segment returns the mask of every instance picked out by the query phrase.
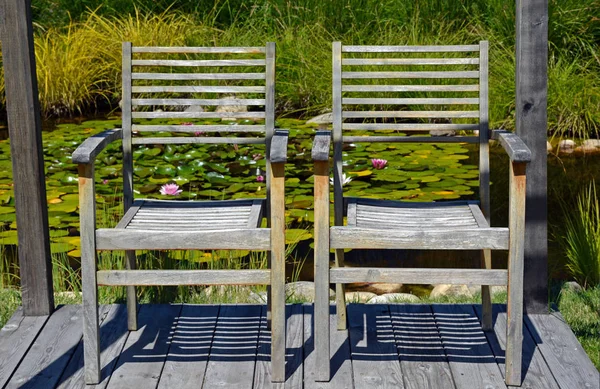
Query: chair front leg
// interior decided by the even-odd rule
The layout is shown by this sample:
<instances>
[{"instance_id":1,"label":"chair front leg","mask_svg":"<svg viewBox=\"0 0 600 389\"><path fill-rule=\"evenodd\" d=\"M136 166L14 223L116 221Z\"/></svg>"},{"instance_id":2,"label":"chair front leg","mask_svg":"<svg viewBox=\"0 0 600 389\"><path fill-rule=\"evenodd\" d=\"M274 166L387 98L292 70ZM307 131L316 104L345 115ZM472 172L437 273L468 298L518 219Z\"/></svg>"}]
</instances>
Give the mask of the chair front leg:
<instances>
[{"instance_id":1,"label":"chair front leg","mask_svg":"<svg viewBox=\"0 0 600 389\"><path fill-rule=\"evenodd\" d=\"M489 285L483 285L481 288L482 310L482 327L483 331L490 331L493 329L492 316L492 305L491 294ZM482 250L481 254L482 264L485 269L492 269L492 265L491 250Z\"/></svg>"},{"instance_id":2,"label":"chair front leg","mask_svg":"<svg viewBox=\"0 0 600 389\"><path fill-rule=\"evenodd\" d=\"M95 209L94 168L93 164L79 164L80 229L81 249L82 295L84 357L85 369L84 375L86 384L98 384L101 379L101 372L99 342L99 325L96 270Z\"/></svg>"},{"instance_id":3,"label":"chair front leg","mask_svg":"<svg viewBox=\"0 0 600 389\"><path fill-rule=\"evenodd\" d=\"M523 284L524 262L525 216L526 184L526 164L512 162L510 170L509 228L508 292L507 313L507 335L506 358L506 381L507 385L521 386L521 381L523 314Z\"/></svg>"},{"instance_id":4,"label":"chair front leg","mask_svg":"<svg viewBox=\"0 0 600 389\"><path fill-rule=\"evenodd\" d=\"M128 326L128 331L137 331L138 327L137 318L137 303L136 286L127 286L126 291L127 304ZM128 270L136 270L136 255L134 250L125 252L126 258L126 266Z\"/></svg>"}]
</instances>

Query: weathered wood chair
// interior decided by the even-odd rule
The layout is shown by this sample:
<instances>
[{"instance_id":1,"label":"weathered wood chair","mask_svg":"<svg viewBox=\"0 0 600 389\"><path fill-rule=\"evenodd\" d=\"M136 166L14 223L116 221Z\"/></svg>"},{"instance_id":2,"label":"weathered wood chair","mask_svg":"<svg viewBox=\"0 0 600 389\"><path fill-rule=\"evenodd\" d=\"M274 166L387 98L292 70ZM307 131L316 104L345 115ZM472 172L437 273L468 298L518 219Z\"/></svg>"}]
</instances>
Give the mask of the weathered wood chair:
<instances>
[{"instance_id":1,"label":"weathered wood chair","mask_svg":"<svg viewBox=\"0 0 600 389\"><path fill-rule=\"evenodd\" d=\"M483 313L483 326L486 331L492 329L489 285L508 285L508 318L505 379L508 384L521 385L522 294L525 185L525 170L531 152L516 135L508 132L494 131L492 135L498 139L510 157L510 175L509 228L490 228L488 96L488 42L483 41L476 45L454 46L344 46L338 42L333 42L333 137L329 131L318 131L312 150L315 167L315 340L319 381L330 380L329 347L329 283L336 283L338 329L346 329L346 311L343 284L354 282L388 282L414 284L452 283L482 285ZM479 201L416 202L347 198L343 197L342 150L344 144L359 142L466 142L479 144ZM369 249L482 250L482 269L344 268L344 249ZM329 180L329 150L332 139L333 149L334 224L330 227ZM509 250L508 270L491 269L491 250ZM445 130L460 131L468 136L430 136L419 131ZM382 135L352 136L351 131L370 131L387 130ZM335 250L335 267L329 268L329 249ZM414 105L425 108L412 110L406 108ZM395 80L391 84L380 80Z\"/></svg>"},{"instance_id":2,"label":"weathered wood chair","mask_svg":"<svg viewBox=\"0 0 600 389\"><path fill-rule=\"evenodd\" d=\"M286 159L287 131L274 130L275 82L275 43L269 43L264 47L132 47L132 43L124 42L123 50L122 128L101 133L86 140L73 154L73 161L79 165L79 175L84 328L85 380L89 385L101 381L97 285L114 285L127 286L128 330L137 330L135 285L179 285L268 284L271 288L270 298L272 335L272 378L275 383L285 381L285 267L284 166ZM267 198L220 201L187 201L134 199L132 148L137 144L266 144ZM136 250L169 250L174 249L206 250L217 249L270 250L270 270L136 270ZM122 138L124 190L124 216L115 228L96 228L94 173L94 160L108 143ZM231 118L265 118L262 125L251 124L177 125L136 124L141 119L218 119ZM97 270L96 250L126 250L127 270ZM264 107L261 111L242 112L180 111L178 106L208 106L242 105ZM155 134L161 132L160 137L133 137L139 133ZM165 110L133 110L142 106L159 107ZM194 59L169 59L174 55L194 56ZM266 213L269 228L261 228L261 220ZM164 132L176 133L180 136L164 137ZM236 98L222 96L231 93L238 94ZM201 98L193 98L195 93L202 93ZM240 98L240 94L249 95L253 98ZM160 93L159 98L152 98L153 93Z\"/></svg>"}]
</instances>

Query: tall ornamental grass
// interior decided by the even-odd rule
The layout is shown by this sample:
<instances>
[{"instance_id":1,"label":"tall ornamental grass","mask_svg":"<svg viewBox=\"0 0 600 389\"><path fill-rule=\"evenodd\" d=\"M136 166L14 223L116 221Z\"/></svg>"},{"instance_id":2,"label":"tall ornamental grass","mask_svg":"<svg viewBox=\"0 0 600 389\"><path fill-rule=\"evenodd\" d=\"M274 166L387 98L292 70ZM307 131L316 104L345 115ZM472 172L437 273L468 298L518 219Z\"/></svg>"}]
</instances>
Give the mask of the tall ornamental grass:
<instances>
[{"instance_id":1,"label":"tall ornamental grass","mask_svg":"<svg viewBox=\"0 0 600 389\"><path fill-rule=\"evenodd\" d=\"M595 183L592 182L588 189L580 193L577 199L575 210L566 210L565 224L566 230L565 236L561 238L565 248L568 261L567 268L578 283L585 287L594 287L600 285L600 202L598 198Z\"/></svg>"}]
</instances>

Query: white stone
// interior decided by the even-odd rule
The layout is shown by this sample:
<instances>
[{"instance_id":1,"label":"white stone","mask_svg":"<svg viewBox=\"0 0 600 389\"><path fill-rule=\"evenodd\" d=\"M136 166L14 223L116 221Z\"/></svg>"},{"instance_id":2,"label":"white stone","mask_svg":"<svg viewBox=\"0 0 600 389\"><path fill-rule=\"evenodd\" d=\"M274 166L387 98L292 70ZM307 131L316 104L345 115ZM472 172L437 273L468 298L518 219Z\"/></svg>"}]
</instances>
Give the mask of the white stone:
<instances>
[{"instance_id":1,"label":"white stone","mask_svg":"<svg viewBox=\"0 0 600 389\"><path fill-rule=\"evenodd\" d=\"M196 105L191 105L185 109L185 112L204 112L204 110L202 106Z\"/></svg>"},{"instance_id":2,"label":"white stone","mask_svg":"<svg viewBox=\"0 0 600 389\"><path fill-rule=\"evenodd\" d=\"M565 139L567 140L563 140L559 141L558 146L558 152L560 153L564 153L568 154L573 153L575 149L575 145L576 145L574 141L569 139Z\"/></svg>"},{"instance_id":3,"label":"white stone","mask_svg":"<svg viewBox=\"0 0 600 389\"><path fill-rule=\"evenodd\" d=\"M453 130L430 130L429 132L431 136L455 136L456 134L457 133Z\"/></svg>"},{"instance_id":4,"label":"white stone","mask_svg":"<svg viewBox=\"0 0 600 389\"><path fill-rule=\"evenodd\" d=\"M505 286L499 286L495 285L490 287L490 289L492 296L498 294L507 292L507 287ZM472 286L468 286L468 288L472 295L474 295L481 292L481 285L470 285Z\"/></svg>"},{"instance_id":5,"label":"white stone","mask_svg":"<svg viewBox=\"0 0 600 389\"><path fill-rule=\"evenodd\" d=\"M286 292L286 298L291 298L295 300L301 300L305 301L310 302L314 301L315 295L315 286L314 282L306 281L299 281L286 284L285 290ZM335 299L335 291L330 289L330 299Z\"/></svg>"},{"instance_id":6,"label":"white stone","mask_svg":"<svg viewBox=\"0 0 600 389\"><path fill-rule=\"evenodd\" d=\"M563 290L567 290L578 293L583 291L583 289L581 285L574 281L568 281L570 282L566 282L562 287Z\"/></svg>"},{"instance_id":7,"label":"white stone","mask_svg":"<svg viewBox=\"0 0 600 389\"><path fill-rule=\"evenodd\" d=\"M403 288L403 284L389 283L355 283L351 285L351 289L356 290L363 292L369 292L374 294L379 295L390 293L398 293L402 292Z\"/></svg>"},{"instance_id":8,"label":"white stone","mask_svg":"<svg viewBox=\"0 0 600 389\"><path fill-rule=\"evenodd\" d=\"M553 151L553 147L551 143L549 141L545 142L547 143L547 152L551 152Z\"/></svg>"},{"instance_id":9,"label":"white stone","mask_svg":"<svg viewBox=\"0 0 600 389\"><path fill-rule=\"evenodd\" d=\"M248 112L247 107L246 105L221 105L216 108L215 112L224 113ZM222 99L229 99L233 100L237 98L234 96L227 96ZM233 118L225 117L221 120L236 120L236 118Z\"/></svg>"},{"instance_id":10,"label":"white stone","mask_svg":"<svg viewBox=\"0 0 600 389\"><path fill-rule=\"evenodd\" d=\"M410 303L414 302L418 302L421 300L417 296L407 293L387 293L382 295L374 297L367 302L369 304L380 304L395 303L410 302Z\"/></svg>"},{"instance_id":11,"label":"white stone","mask_svg":"<svg viewBox=\"0 0 600 389\"><path fill-rule=\"evenodd\" d=\"M249 296L248 297L248 303L261 304L266 304L267 302L268 296L266 291L257 292L251 291Z\"/></svg>"},{"instance_id":12,"label":"white stone","mask_svg":"<svg viewBox=\"0 0 600 389\"><path fill-rule=\"evenodd\" d=\"M327 124L332 123L332 113L326 113L314 117L310 119L305 123L309 124Z\"/></svg>"},{"instance_id":13,"label":"white stone","mask_svg":"<svg viewBox=\"0 0 600 389\"><path fill-rule=\"evenodd\" d=\"M467 296L471 297L472 293L466 285L439 284L434 287L430 294L430 298L436 298L444 296Z\"/></svg>"},{"instance_id":14,"label":"white stone","mask_svg":"<svg viewBox=\"0 0 600 389\"><path fill-rule=\"evenodd\" d=\"M347 303L365 303L377 296L375 293L360 291L356 291L354 292L346 292L345 295L345 299Z\"/></svg>"}]
</instances>

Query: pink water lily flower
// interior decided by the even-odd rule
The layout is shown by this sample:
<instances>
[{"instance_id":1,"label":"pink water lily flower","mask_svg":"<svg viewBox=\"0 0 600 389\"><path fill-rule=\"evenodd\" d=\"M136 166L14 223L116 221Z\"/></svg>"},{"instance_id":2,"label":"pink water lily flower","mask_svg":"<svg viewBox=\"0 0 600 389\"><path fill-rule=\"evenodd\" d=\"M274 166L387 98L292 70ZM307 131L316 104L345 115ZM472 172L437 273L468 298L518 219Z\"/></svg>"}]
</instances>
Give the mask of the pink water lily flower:
<instances>
[{"instance_id":1,"label":"pink water lily flower","mask_svg":"<svg viewBox=\"0 0 600 389\"><path fill-rule=\"evenodd\" d=\"M265 177L261 175L259 175L256 177L256 181L259 182L263 182L265 181Z\"/></svg>"},{"instance_id":2,"label":"pink water lily flower","mask_svg":"<svg viewBox=\"0 0 600 389\"><path fill-rule=\"evenodd\" d=\"M167 184L163 185L160 189L160 194L165 195L178 196L182 191L179 187L178 185L173 183L174 184Z\"/></svg>"},{"instance_id":3,"label":"pink water lily flower","mask_svg":"<svg viewBox=\"0 0 600 389\"><path fill-rule=\"evenodd\" d=\"M387 160L383 159L373 159L371 160L373 168L379 170L383 169L386 165L387 164Z\"/></svg>"}]
</instances>

